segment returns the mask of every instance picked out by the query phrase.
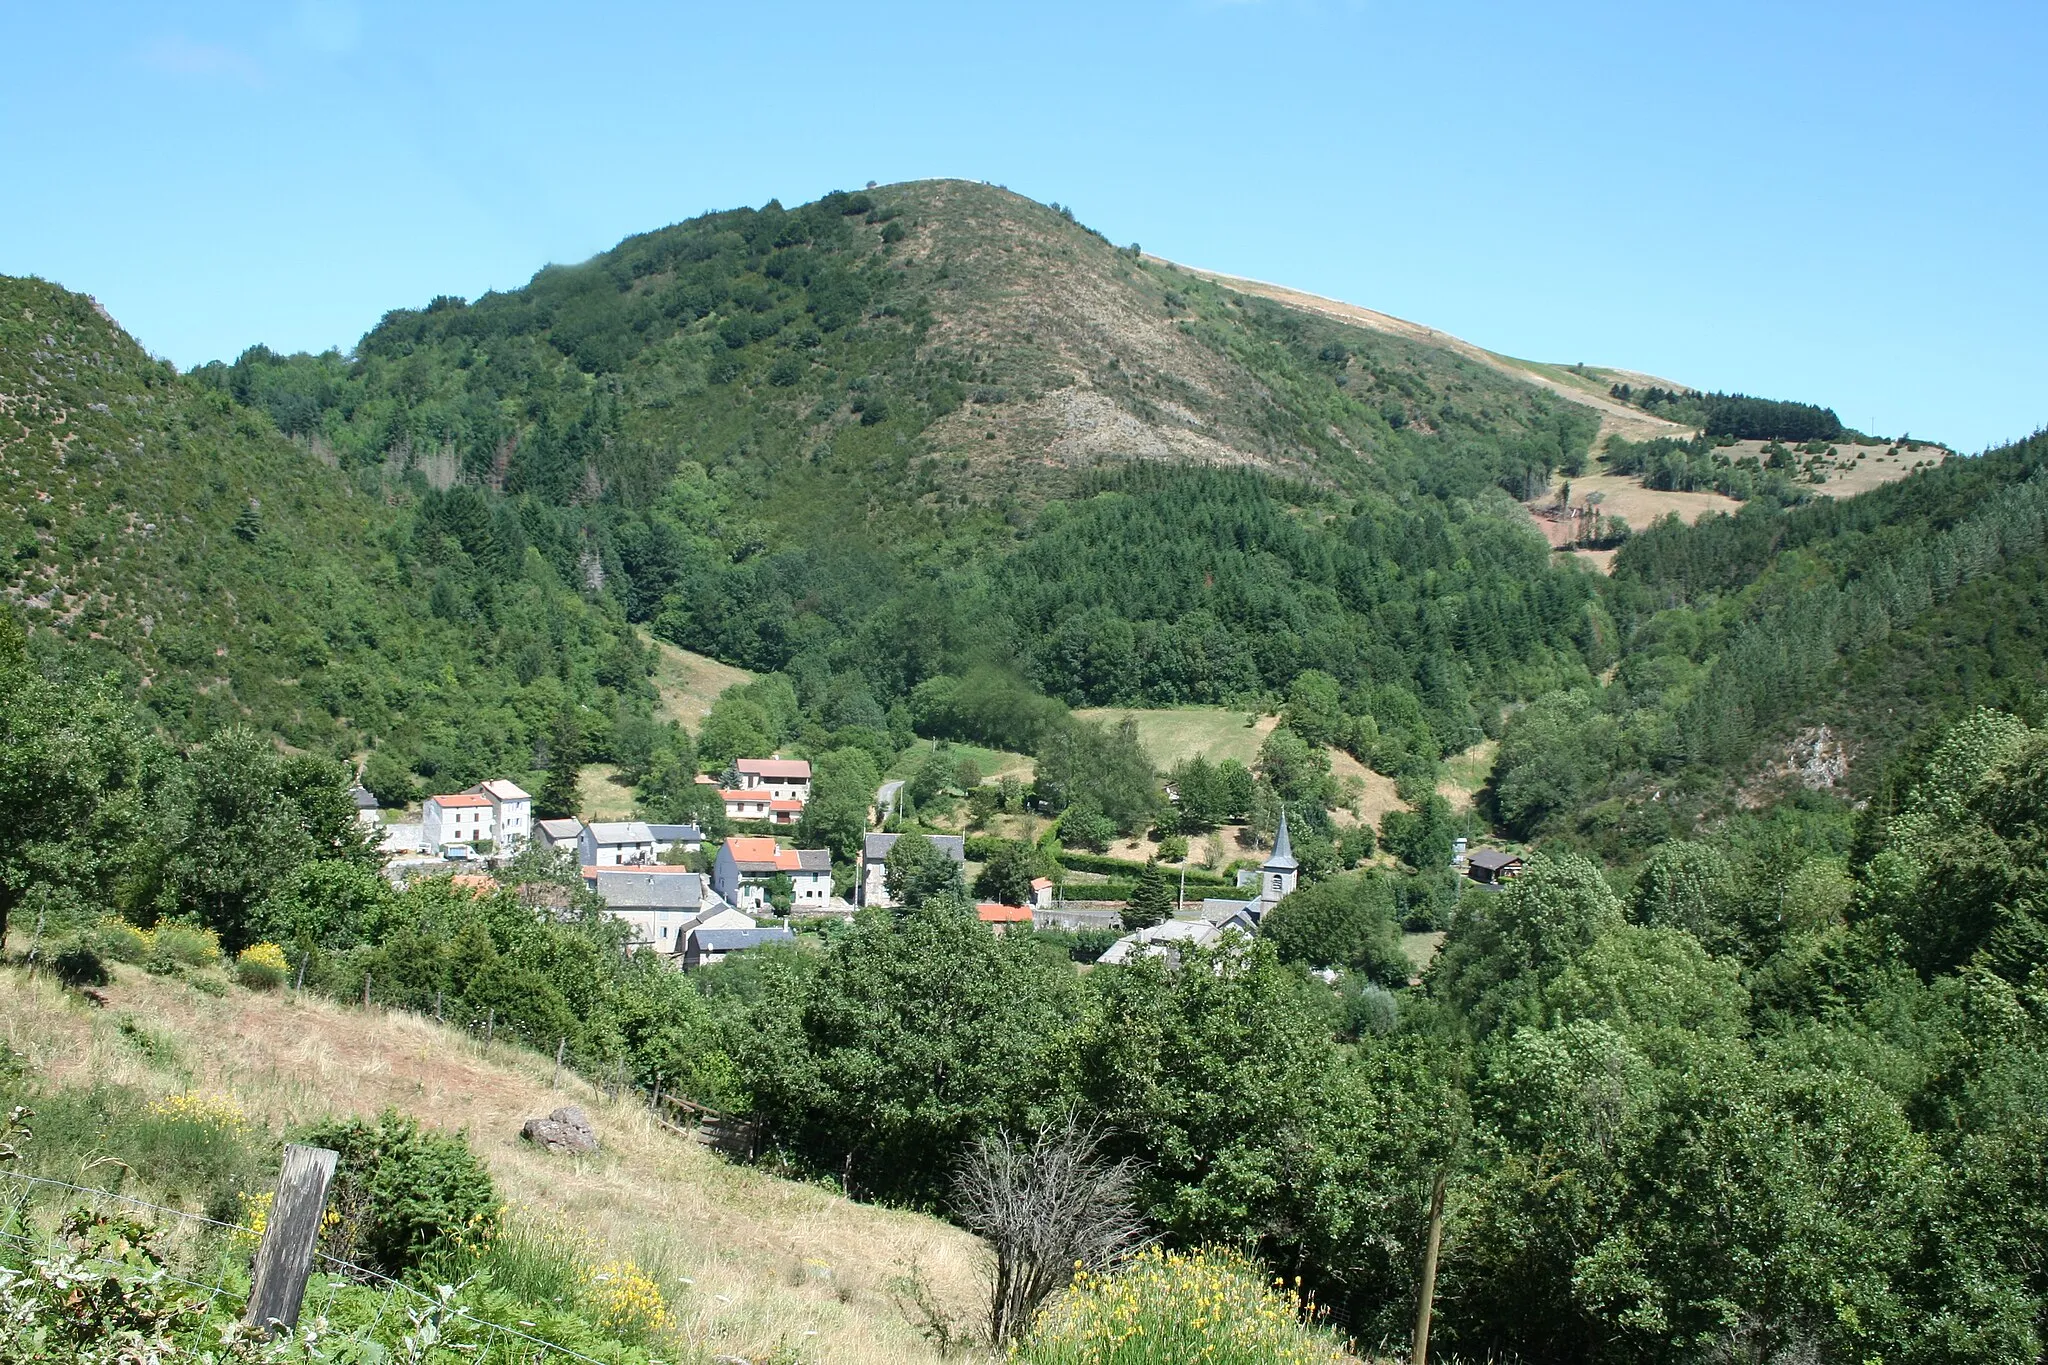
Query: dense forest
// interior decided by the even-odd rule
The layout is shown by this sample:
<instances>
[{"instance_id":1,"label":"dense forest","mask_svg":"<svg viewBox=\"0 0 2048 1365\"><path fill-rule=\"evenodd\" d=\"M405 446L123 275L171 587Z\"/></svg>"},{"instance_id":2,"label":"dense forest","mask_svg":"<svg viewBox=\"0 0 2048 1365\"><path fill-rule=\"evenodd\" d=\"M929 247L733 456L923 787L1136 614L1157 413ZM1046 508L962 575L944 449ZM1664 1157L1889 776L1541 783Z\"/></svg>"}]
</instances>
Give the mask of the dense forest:
<instances>
[{"instance_id":1,"label":"dense forest","mask_svg":"<svg viewBox=\"0 0 2048 1365\"><path fill-rule=\"evenodd\" d=\"M1805 442L1839 440L1850 434L1832 409L1801 402L1757 398L1742 394L1709 393L1616 383L1610 387L1610 396L1670 421L1699 428L1705 435L1747 440Z\"/></svg>"},{"instance_id":2,"label":"dense forest","mask_svg":"<svg viewBox=\"0 0 2048 1365\"><path fill-rule=\"evenodd\" d=\"M1498 818L1520 835L1575 833L1610 854L1682 833L1726 795L1728 776L1745 772L1761 748L1806 727L1833 726L1856 756L1838 796L1884 800L1896 781L1891 768L1946 720L1983 704L2037 717L2048 650L2041 625L2048 438L2037 436L1969 460L1953 460L1853 499L1816 501L1786 512L1759 504L1687 526L1673 518L1635 537L1620 551L1602 601L1622 645L1609 683L1546 693L1507 722L1492 786Z\"/></svg>"}]
</instances>

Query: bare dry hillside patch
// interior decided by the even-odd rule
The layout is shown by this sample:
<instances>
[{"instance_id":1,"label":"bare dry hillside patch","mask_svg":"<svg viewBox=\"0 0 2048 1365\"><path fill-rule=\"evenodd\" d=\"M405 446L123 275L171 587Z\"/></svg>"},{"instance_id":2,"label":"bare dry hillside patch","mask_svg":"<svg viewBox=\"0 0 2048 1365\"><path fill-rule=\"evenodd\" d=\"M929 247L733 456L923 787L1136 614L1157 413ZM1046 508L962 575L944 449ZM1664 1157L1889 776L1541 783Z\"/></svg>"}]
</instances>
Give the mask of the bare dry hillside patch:
<instances>
[{"instance_id":1,"label":"bare dry hillside patch","mask_svg":"<svg viewBox=\"0 0 2048 1365\"><path fill-rule=\"evenodd\" d=\"M652 644L657 654L654 681L659 699L658 713L663 720L673 719L692 732L696 730L718 696L731 687L752 681L755 675L747 671L677 647L664 641L654 640Z\"/></svg>"}]
</instances>

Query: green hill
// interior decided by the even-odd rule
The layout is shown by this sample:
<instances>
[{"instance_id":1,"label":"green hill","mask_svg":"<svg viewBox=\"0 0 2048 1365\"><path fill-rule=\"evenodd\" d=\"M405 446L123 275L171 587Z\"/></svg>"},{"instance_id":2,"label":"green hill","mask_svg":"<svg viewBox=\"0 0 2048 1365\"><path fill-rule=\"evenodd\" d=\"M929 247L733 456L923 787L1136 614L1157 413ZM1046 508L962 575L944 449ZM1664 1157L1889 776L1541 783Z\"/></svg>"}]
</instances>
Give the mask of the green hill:
<instances>
[{"instance_id":1,"label":"green hill","mask_svg":"<svg viewBox=\"0 0 2048 1365\"><path fill-rule=\"evenodd\" d=\"M579 595L518 532L517 523L472 492L392 501L279 434L268 416L151 358L87 298L37 280L0 279L0 543L8 552L0 585L47 654L62 640L64 665L87 673L115 669L157 722L177 737L198 738L223 725L249 723L301 748L342 756L396 740L425 775L463 783L492 771L526 772L541 763L564 714L601 729L623 705L645 704L647 662L602 602Z\"/></svg>"},{"instance_id":2,"label":"green hill","mask_svg":"<svg viewBox=\"0 0 2048 1365\"><path fill-rule=\"evenodd\" d=\"M1311 672L1336 684L1329 739L1424 793L1442 755L1464 750L1533 701L1525 735L1574 734L1513 784L1516 745L1504 749L1491 814L1516 833L1556 832L1602 801L1660 791L1682 772L1696 812L1726 798L1781 744L1821 721L1857 732L1855 764L1880 770L1909 716L1936 720L1986 696L2014 705L2033 667L2009 626L1984 638L1972 623L2024 610L1997 567L1962 600L1894 601L1883 638L1798 631L1785 594L1845 588L1879 534L1825 529L1868 522L1911 540L1928 522L1896 491L1784 509L1761 497L1738 517L1640 534L1606 582L1549 550L1514 501L1586 463L1597 412L1419 329L1378 330L1232 287L1107 242L1061 210L974 182L932 181L709 215L632 238L583 265L547 267L521 288L393 311L347 356L249 352L181 378L147 357L82 298L34 281L8 281L0 376L11 425L0 531L13 551L8 591L43 638L63 635L124 673L168 729L189 737L246 719L298 746L351 754L381 747L387 783L468 781L491 770L538 773L564 745L637 778L662 766L646 636L744 670L786 675L791 696L721 735L821 752L854 745L886 770L916 735L1030 749L1046 695L1075 707L1276 706ZM1917 701L1894 701L1889 659L1939 612L1968 614L1913 663ZM1815 648L1762 661L1766 636Z\"/></svg>"}]
</instances>

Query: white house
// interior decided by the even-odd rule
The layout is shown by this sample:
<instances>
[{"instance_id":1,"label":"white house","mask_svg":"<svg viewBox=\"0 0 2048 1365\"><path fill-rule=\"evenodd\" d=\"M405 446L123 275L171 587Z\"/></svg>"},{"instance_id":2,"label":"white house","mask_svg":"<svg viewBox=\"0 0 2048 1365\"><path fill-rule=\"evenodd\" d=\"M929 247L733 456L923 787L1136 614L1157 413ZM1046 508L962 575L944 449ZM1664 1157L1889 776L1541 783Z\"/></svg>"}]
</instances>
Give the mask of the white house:
<instances>
[{"instance_id":1,"label":"white house","mask_svg":"<svg viewBox=\"0 0 2048 1365\"><path fill-rule=\"evenodd\" d=\"M604 900L611 914L634 928L634 948L645 948L664 954L680 954L687 934L694 929L754 929L755 920L727 905L709 886L708 877L678 869L656 868L592 869L586 881Z\"/></svg>"},{"instance_id":2,"label":"white house","mask_svg":"<svg viewBox=\"0 0 2048 1365\"><path fill-rule=\"evenodd\" d=\"M765 789L734 788L721 790L719 794L724 805L727 818L734 821L769 821L775 798Z\"/></svg>"},{"instance_id":3,"label":"white house","mask_svg":"<svg viewBox=\"0 0 2048 1365\"><path fill-rule=\"evenodd\" d=\"M350 796L355 808L358 822L366 826L374 827L382 823L380 806L376 797L359 783L350 787Z\"/></svg>"},{"instance_id":4,"label":"white house","mask_svg":"<svg viewBox=\"0 0 2048 1365\"><path fill-rule=\"evenodd\" d=\"M1046 877L1039 877L1032 880L1028 907L1035 911L1043 911L1052 909L1055 901L1055 886L1052 880Z\"/></svg>"},{"instance_id":5,"label":"white house","mask_svg":"<svg viewBox=\"0 0 2048 1365\"><path fill-rule=\"evenodd\" d=\"M779 758L764 759L738 759L734 766L740 788L749 791L765 791L774 801L794 801L799 809L808 801L811 787L811 765L805 760L787 760Z\"/></svg>"},{"instance_id":6,"label":"white house","mask_svg":"<svg viewBox=\"0 0 2048 1365\"><path fill-rule=\"evenodd\" d=\"M586 867L629 866L656 862L655 840L652 830L642 821L594 822L584 828L579 840L579 862Z\"/></svg>"},{"instance_id":7,"label":"white house","mask_svg":"<svg viewBox=\"0 0 2048 1365\"><path fill-rule=\"evenodd\" d=\"M778 876L789 876L792 888L791 912L824 910L831 900L832 880L829 850L786 850L770 837L732 837L722 843L712 870L712 887L721 898L744 911L767 911L770 905L768 886Z\"/></svg>"},{"instance_id":8,"label":"white house","mask_svg":"<svg viewBox=\"0 0 2048 1365\"><path fill-rule=\"evenodd\" d=\"M495 809L490 799L474 792L430 796L423 804L423 845L427 852L437 852L450 845L473 845L480 842L495 840Z\"/></svg>"},{"instance_id":9,"label":"white house","mask_svg":"<svg viewBox=\"0 0 2048 1365\"><path fill-rule=\"evenodd\" d=\"M855 890L860 904L888 907L894 903L888 894L885 879L885 862L901 834L868 833L863 838L861 873ZM951 835L925 835L929 842L959 865L965 864L964 837Z\"/></svg>"},{"instance_id":10,"label":"white house","mask_svg":"<svg viewBox=\"0 0 2048 1365\"><path fill-rule=\"evenodd\" d=\"M579 820L572 818L541 819L534 824L535 832L543 847L551 850L564 847L580 848L584 828Z\"/></svg>"},{"instance_id":11,"label":"white house","mask_svg":"<svg viewBox=\"0 0 2048 1365\"><path fill-rule=\"evenodd\" d=\"M470 790L489 799L493 810L497 843L507 851L516 850L533 836L532 797L513 782L503 779L494 779L482 783Z\"/></svg>"}]
</instances>

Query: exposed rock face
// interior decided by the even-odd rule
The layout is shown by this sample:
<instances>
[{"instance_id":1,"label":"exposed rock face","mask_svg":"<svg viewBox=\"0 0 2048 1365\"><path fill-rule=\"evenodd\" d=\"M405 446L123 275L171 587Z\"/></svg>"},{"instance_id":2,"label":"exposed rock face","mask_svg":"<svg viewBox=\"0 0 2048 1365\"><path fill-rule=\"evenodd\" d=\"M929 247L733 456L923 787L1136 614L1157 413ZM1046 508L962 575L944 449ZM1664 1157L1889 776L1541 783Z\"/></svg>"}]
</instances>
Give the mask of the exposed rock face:
<instances>
[{"instance_id":1,"label":"exposed rock face","mask_svg":"<svg viewBox=\"0 0 2048 1365\"><path fill-rule=\"evenodd\" d=\"M556 1109L547 1118L528 1118L522 1127L521 1135L524 1139L541 1144L551 1153L585 1154L597 1151L599 1146L598 1138L586 1115L579 1107L567 1106Z\"/></svg>"}]
</instances>

